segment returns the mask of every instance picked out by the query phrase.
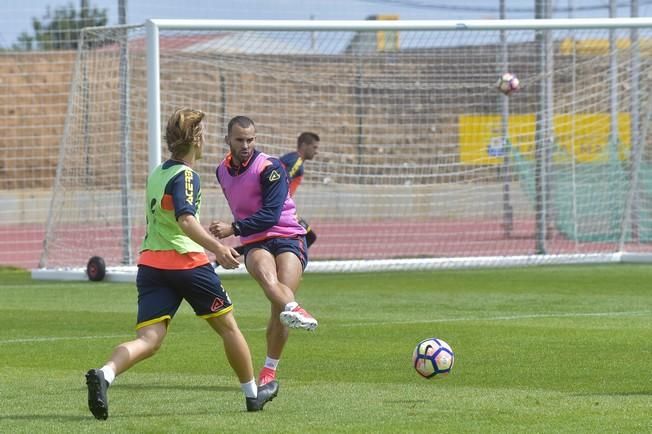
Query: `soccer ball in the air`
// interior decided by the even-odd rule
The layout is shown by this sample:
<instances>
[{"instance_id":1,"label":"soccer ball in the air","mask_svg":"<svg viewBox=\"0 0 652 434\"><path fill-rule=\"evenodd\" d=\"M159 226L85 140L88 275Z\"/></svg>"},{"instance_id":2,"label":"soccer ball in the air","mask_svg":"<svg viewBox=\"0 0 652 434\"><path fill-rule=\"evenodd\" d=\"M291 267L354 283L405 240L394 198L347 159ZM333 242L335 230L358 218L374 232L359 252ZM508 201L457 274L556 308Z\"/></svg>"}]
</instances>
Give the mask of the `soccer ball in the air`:
<instances>
[{"instance_id":1,"label":"soccer ball in the air","mask_svg":"<svg viewBox=\"0 0 652 434\"><path fill-rule=\"evenodd\" d=\"M454 363L454 353L451 347L445 341L435 338L428 338L418 343L413 352L413 365L418 374L425 378L441 378L447 375L453 367Z\"/></svg>"},{"instance_id":2,"label":"soccer ball in the air","mask_svg":"<svg viewBox=\"0 0 652 434\"><path fill-rule=\"evenodd\" d=\"M508 72L501 75L496 84L496 88L505 95L509 95L513 92L520 90L520 83L518 78L513 74Z\"/></svg>"}]
</instances>

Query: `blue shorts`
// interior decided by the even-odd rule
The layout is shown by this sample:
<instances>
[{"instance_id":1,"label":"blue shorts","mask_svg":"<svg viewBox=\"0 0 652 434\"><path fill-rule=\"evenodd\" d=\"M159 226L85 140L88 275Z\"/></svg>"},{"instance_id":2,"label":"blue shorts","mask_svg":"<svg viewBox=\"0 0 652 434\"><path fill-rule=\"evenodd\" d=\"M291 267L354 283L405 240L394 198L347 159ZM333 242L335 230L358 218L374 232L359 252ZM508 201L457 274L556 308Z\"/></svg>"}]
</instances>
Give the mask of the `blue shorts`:
<instances>
[{"instance_id":1,"label":"blue shorts","mask_svg":"<svg viewBox=\"0 0 652 434\"><path fill-rule=\"evenodd\" d=\"M289 238L272 238L261 241L243 245L243 252L245 256L253 249L259 248L266 250L276 257L282 253L289 252L294 253L300 260L304 271L308 262L308 258L305 235Z\"/></svg>"},{"instance_id":2,"label":"blue shorts","mask_svg":"<svg viewBox=\"0 0 652 434\"><path fill-rule=\"evenodd\" d=\"M186 270L163 270L139 264L136 281L138 292L138 302L137 329L159 322L172 319L184 298L192 307L196 315L205 318L217 317L226 313L233 309L232 303L219 278L210 263L202 266Z\"/></svg>"}]
</instances>

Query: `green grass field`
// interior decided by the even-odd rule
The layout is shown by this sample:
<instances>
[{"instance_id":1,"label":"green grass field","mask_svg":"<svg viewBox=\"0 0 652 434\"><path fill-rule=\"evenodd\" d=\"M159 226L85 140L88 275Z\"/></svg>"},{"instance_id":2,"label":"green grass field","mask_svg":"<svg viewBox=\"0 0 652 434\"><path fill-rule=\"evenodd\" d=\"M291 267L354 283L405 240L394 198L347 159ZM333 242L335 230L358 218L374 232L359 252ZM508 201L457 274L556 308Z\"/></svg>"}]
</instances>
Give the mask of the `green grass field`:
<instances>
[{"instance_id":1,"label":"green grass field","mask_svg":"<svg viewBox=\"0 0 652 434\"><path fill-rule=\"evenodd\" d=\"M101 366L115 345L134 336L136 300L135 285L125 284L32 281L25 271L0 271L0 433L145 432L149 433L290 432L402 433L415 432L467 433L652 432L652 267L625 265L363 274L307 274L298 299L321 321L317 332L294 331L279 368L280 394L262 413L246 413L238 382L225 361L218 336L184 304L171 326L168 338L158 354L119 377L109 391L110 415L107 421L96 421L87 410L84 371ZM264 359L264 329L269 304L249 276L223 278L236 307L236 316L252 349L256 371ZM422 380L411 367L411 353L416 342L431 335L445 339L457 353L453 374L441 380Z\"/></svg>"}]
</instances>

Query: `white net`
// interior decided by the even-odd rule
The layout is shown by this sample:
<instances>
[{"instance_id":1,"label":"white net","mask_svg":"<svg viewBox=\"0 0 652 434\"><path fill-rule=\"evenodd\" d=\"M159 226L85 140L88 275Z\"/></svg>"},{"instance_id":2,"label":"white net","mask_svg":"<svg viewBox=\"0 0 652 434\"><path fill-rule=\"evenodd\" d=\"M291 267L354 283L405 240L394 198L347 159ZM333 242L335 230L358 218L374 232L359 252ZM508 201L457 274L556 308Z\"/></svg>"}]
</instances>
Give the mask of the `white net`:
<instances>
[{"instance_id":1,"label":"white net","mask_svg":"<svg viewBox=\"0 0 652 434\"><path fill-rule=\"evenodd\" d=\"M311 130L322 136L318 157L306 163L304 180L295 197L299 214L309 221L319 238L310 251L311 261L329 260L344 270L355 260L384 260L387 265L429 266L500 265L518 257L517 263L538 263L565 256L588 262L623 252L652 252L652 171L648 129L650 113L649 90L652 79L652 29L473 30L320 31L318 21L313 31L160 31L160 91L162 123L177 106L192 106L208 113L208 146L197 168L202 178L202 221L232 218L215 180L214 170L227 151L223 138L229 118L246 114L257 123L258 149L276 156L295 150L298 133ZM143 232L143 191L147 169L147 85L145 28L139 27L85 29L80 47L41 267L83 266L91 255L100 255L110 264L134 264ZM495 89L496 78L508 71L519 77L521 90L506 98Z\"/></svg>"}]
</instances>

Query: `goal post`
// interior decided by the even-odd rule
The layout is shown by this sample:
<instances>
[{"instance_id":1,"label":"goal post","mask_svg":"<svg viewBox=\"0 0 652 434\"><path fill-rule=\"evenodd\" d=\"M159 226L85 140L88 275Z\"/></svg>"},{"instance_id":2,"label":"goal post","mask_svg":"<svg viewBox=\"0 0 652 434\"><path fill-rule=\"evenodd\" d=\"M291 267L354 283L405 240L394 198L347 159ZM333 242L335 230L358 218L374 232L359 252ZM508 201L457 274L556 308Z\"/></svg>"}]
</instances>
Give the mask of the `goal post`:
<instances>
[{"instance_id":1,"label":"goal post","mask_svg":"<svg viewBox=\"0 0 652 434\"><path fill-rule=\"evenodd\" d=\"M249 115L257 123L258 149L275 156L294 150L299 132L315 131L322 139L318 157L306 163L304 181L295 198L300 216L309 220L319 238L310 251L309 271L363 271L568 263L590 263L652 260L652 155L648 133L652 107L652 18L621 18L615 19L429 21L330 21L148 20L144 25L84 29L71 95L43 257L41 275L51 269L83 267L90 256L101 256L116 270L132 269L137 250L145 227L142 215L145 176L167 154L162 145L162 121L177 106L192 106L207 112L208 141L204 156L196 168L202 177L202 220L232 219L213 174L227 150L223 140L225 124L235 115ZM506 97L495 88L497 78L507 71L519 77L521 90ZM127 165L120 145L126 136L131 147ZM131 186L127 195L120 195L120 184L127 175ZM129 119L120 121L120 104L127 104ZM386 34L399 35L391 44L381 43ZM127 243L133 255L120 250Z\"/></svg>"}]
</instances>

